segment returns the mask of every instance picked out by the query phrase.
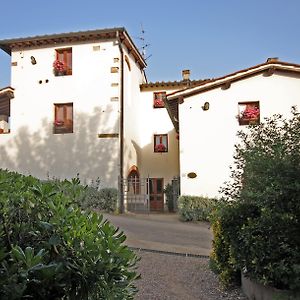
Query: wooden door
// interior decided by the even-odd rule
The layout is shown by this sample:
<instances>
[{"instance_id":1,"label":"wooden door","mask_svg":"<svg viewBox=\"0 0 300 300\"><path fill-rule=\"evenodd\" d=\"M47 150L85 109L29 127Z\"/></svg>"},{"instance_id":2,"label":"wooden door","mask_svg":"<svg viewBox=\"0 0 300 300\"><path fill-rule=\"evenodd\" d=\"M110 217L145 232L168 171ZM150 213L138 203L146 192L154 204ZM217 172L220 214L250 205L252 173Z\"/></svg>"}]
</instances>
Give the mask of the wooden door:
<instances>
[{"instance_id":1,"label":"wooden door","mask_svg":"<svg viewBox=\"0 0 300 300\"><path fill-rule=\"evenodd\" d=\"M149 178L149 186L150 206L150 210L153 211L163 211L164 209L164 201L163 182L163 178Z\"/></svg>"}]
</instances>

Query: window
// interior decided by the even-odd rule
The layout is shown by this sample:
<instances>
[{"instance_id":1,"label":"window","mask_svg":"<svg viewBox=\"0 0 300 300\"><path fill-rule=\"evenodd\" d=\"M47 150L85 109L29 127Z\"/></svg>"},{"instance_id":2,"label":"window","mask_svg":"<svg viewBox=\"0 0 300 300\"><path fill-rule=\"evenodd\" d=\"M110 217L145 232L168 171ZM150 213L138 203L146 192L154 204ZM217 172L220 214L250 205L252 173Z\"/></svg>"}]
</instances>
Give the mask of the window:
<instances>
[{"instance_id":1,"label":"window","mask_svg":"<svg viewBox=\"0 0 300 300\"><path fill-rule=\"evenodd\" d=\"M53 64L55 76L72 75L72 48L67 48L63 49L57 49L56 52L56 59Z\"/></svg>"},{"instance_id":2,"label":"window","mask_svg":"<svg viewBox=\"0 0 300 300\"><path fill-rule=\"evenodd\" d=\"M0 96L0 134L2 134L9 133L10 131L9 118L10 120L10 98L6 97L1 98Z\"/></svg>"},{"instance_id":3,"label":"window","mask_svg":"<svg viewBox=\"0 0 300 300\"><path fill-rule=\"evenodd\" d=\"M153 107L156 108L163 108L164 106L163 98L166 96L166 92L154 92L153 97Z\"/></svg>"},{"instance_id":4,"label":"window","mask_svg":"<svg viewBox=\"0 0 300 300\"><path fill-rule=\"evenodd\" d=\"M158 135L154 135L154 152L168 152L168 135L166 134L162 134Z\"/></svg>"},{"instance_id":5,"label":"window","mask_svg":"<svg viewBox=\"0 0 300 300\"><path fill-rule=\"evenodd\" d=\"M139 174L137 168L133 168L130 172L128 176L128 193L137 194L141 193L140 192L140 181Z\"/></svg>"},{"instance_id":6,"label":"window","mask_svg":"<svg viewBox=\"0 0 300 300\"><path fill-rule=\"evenodd\" d=\"M66 103L64 104L54 104L55 109L54 128L54 134L73 133L73 103Z\"/></svg>"},{"instance_id":7,"label":"window","mask_svg":"<svg viewBox=\"0 0 300 300\"><path fill-rule=\"evenodd\" d=\"M260 123L260 110L259 101L251 102L239 102L238 105L238 115L239 125L255 125Z\"/></svg>"}]
</instances>

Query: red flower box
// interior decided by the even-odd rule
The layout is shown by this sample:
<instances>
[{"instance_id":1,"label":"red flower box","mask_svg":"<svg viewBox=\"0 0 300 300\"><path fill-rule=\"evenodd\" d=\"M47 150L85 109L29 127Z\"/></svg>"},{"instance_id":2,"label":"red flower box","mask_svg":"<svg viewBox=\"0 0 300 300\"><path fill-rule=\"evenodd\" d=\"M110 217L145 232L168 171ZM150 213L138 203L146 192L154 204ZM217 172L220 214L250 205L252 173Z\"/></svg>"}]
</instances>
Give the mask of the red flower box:
<instances>
[{"instance_id":1,"label":"red flower box","mask_svg":"<svg viewBox=\"0 0 300 300\"><path fill-rule=\"evenodd\" d=\"M166 152L166 146L163 144L157 144L155 147L155 152Z\"/></svg>"}]
</instances>

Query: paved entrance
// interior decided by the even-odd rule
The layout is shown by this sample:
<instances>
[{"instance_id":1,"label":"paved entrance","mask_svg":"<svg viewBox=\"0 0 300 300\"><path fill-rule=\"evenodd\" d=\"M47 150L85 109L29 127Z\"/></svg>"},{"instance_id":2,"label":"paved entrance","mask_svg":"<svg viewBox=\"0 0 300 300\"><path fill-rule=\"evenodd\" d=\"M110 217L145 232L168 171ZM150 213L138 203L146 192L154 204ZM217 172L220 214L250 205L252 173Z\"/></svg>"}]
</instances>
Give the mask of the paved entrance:
<instances>
[{"instance_id":1,"label":"paved entrance","mask_svg":"<svg viewBox=\"0 0 300 300\"><path fill-rule=\"evenodd\" d=\"M152 250L176 253L206 256L210 255L211 248L212 234L208 223L204 222L192 223L180 222L177 214L131 214L116 215L104 214L105 219L106 218L117 227L124 231L127 237L125 244L131 247Z\"/></svg>"}]
</instances>

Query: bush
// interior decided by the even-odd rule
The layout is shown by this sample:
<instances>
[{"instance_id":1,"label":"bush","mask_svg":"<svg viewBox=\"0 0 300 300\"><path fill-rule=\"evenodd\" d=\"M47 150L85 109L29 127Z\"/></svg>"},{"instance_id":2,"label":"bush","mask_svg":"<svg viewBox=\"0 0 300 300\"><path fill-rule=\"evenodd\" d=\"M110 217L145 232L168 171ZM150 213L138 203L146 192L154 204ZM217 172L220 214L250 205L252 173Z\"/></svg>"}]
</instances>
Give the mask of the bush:
<instances>
[{"instance_id":1,"label":"bush","mask_svg":"<svg viewBox=\"0 0 300 300\"><path fill-rule=\"evenodd\" d=\"M106 188L98 189L97 187L91 186L87 186L84 193L82 198L80 201L81 206L85 208L95 208L101 211L109 212L113 212L117 210L118 192L118 190L114 188Z\"/></svg>"},{"instance_id":2,"label":"bush","mask_svg":"<svg viewBox=\"0 0 300 300\"><path fill-rule=\"evenodd\" d=\"M240 248L240 232L242 229L244 219L251 216L255 216L257 212L255 207L247 204L235 203L228 203L220 201L210 216L210 220L212 225L213 235L214 237L212 246L213 250L210 256L210 265L212 270L219 275L220 280L223 285L227 287L240 284L240 277L241 269L237 261L237 257L239 256Z\"/></svg>"},{"instance_id":3,"label":"bush","mask_svg":"<svg viewBox=\"0 0 300 300\"><path fill-rule=\"evenodd\" d=\"M137 261L137 256L123 244L126 237L100 215L84 211L75 203L86 189L79 185L79 180L48 182L44 183L30 176L26 177L15 173L0 170L0 299L133 299L136 290L133 283L136 278L135 265Z\"/></svg>"},{"instance_id":4,"label":"bush","mask_svg":"<svg viewBox=\"0 0 300 300\"><path fill-rule=\"evenodd\" d=\"M175 208L174 207L173 192L173 188L172 184L168 183L165 187L164 192L166 196L166 200L168 208L169 213L170 212L174 212Z\"/></svg>"},{"instance_id":5,"label":"bush","mask_svg":"<svg viewBox=\"0 0 300 300\"><path fill-rule=\"evenodd\" d=\"M234 270L241 270L249 277L265 285L269 285L281 289L288 289L294 291L300 290L300 165L300 117L293 108L293 117L289 120L285 120L279 115L274 116L258 126L250 127L248 132L238 132L241 143L236 145L235 166L232 173L232 182L226 183L222 190L228 204L217 211L213 223L213 228L217 228L221 223L221 233L219 238L217 231L214 238L212 259L214 260L213 264L219 266L219 271L228 272L232 264ZM219 240L227 241L224 245ZM230 257L226 254L230 251Z\"/></svg>"},{"instance_id":6,"label":"bush","mask_svg":"<svg viewBox=\"0 0 300 300\"><path fill-rule=\"evenodd\" d=\"M178 202L179 200L178 210L180 218L184 221L209 221L209 216L216 204L216 200L211 198L194 196L180 196Z\"/></svg>"}]
</instances>

